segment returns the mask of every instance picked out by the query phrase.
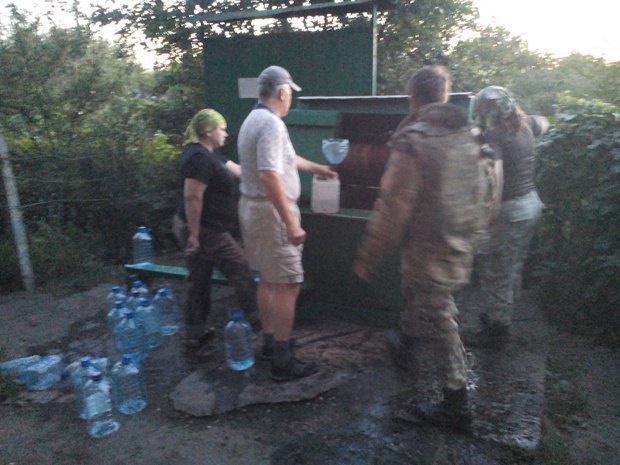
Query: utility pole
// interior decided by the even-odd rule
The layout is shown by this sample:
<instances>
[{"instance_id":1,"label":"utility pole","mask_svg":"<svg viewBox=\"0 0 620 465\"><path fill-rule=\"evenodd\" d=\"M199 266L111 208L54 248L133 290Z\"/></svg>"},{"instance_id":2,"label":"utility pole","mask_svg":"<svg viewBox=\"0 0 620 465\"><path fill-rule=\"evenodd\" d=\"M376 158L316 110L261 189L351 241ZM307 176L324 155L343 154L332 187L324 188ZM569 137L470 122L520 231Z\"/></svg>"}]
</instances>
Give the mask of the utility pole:
<instances>
[{"instance_id":1,"label":"utility pole","mask_svg":"<svg viewBox=\"0 0 620 465\"><path fill-rule=\"evenodd\" d=\"M34 276L29 258L28 245L18 193L12 169L9 158L8 149L3 133L2 127L0 125L0 158L2 165L2 175L5 188L11 223L15 241L18 259L24 287L29 292L33 292L35 288L34 283Z\"/></svg>"}]
</instances>

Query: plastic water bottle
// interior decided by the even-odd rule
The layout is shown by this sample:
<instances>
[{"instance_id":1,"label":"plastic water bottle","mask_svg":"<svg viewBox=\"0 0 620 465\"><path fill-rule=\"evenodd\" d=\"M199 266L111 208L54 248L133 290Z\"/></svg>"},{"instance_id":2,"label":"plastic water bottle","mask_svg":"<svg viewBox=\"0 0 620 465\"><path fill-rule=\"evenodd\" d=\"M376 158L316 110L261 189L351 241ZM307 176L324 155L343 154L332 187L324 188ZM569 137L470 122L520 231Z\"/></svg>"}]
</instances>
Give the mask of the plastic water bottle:
<instances>
[{"instance_id":1,"label":"plastic water bottle","mask_svg":"<svg viewBox=\"0 0 620 465\"><path fill-rule=\"evenodd\" d=\"M92 374L90 381L87 382L84 388L84 402L87 415L89 435L94 438L101 438L109 435L115 432L119 429L120 425L114 418L111 394L111 387L108 379L100 372L96 372Z\"/></svg>"},{"instance_id":2,"label":"plastic water bottle","mask_svg":"<svg viewBox=\"0 0 620 465\"><path fill-rule=\"evenodd\" d=\"M162 345L163 339L161 331L161 320L158 309L152 305L149 299L144 297L139 300L140 303L136 314L139 324L143 325L144 329L144 340L145 348L151 350L157 348Z\"/></svg>"},{"instance_id":3,"label":"plastic water bottle","mask_svg":"<svg viewBox=\"0 0 620 465\"><path fill-rule=\"evenodd\" d=\"M116 336L116 346L118 351L122 354L127 354L131 356L136 360L140 360L144 351L144 328L140 322L136 320L134 312L130 310L125 314L125 318L121 321L117 327Z\"/></svg>"},{"instance_id":4,"label":"plastic water bottle","mask_svg":"<svg viewBox=\"0 0 620 465\"><path fill-rule=\"evenodd\" d=\"M144 282L140 280L135 280L132 284L132 286L130 292L131 295L135 295L135 291L137 291L140 297L144 297L149 298L151 297L150 292L148 288Z\"/></svg>"},{"instance_id":5,"label":"plastic water bottle","mask_svg":"<svg viewBox=\"0 0 620 465\"><path fill-rule=\"evenodd\" d=\"M118 410L123 414L128 415L134 414L144 409L146 405L146 392L142 372L139 365L135 362L131 356L126 354L112 367L112 378Z\"/></svg>"},{"instance_id":6,"label":"plastic water bottle","mask_svg":"<svg viewBox=\"0 0 620 465\"><path fill-rule=\"evenodd\" d=\"M254 363L254 355L252 341L252 333L251 326L245 319L242 309L234 309L229 312L229 320L224 329L224 335L225 351L227 364L232 370L239 371L245 370L251 367Z\"/></svg>"},{"instance_id":7,"label":"plastic water bottle","mask_svg":"<svg viewBox=\"0 0 620 465\"><path fill-rule=\"evenodd\" d=\"M147 287L142 280L135 280L132 284L129 296L127 300L127 304L128 308L134 311L137 311L140 304L140 299L144 297L146 298L150 298L150 293Z\"/></svg>"},{"instance_id":8,"label":"plastic water bottle","mask_svg":"<svg viewBox=\"0 0 620 465\"><path fill-rule=\"evenodd\" d=\"M113 286L107 296L108 310L112 310L114 308L117 301L126 301L127 297L123 289L119 286Z\"/></svg>"},{"instance_id":9,"label":"plastic water bottle","mask_svg":"<svg viewBox=\"0 0 620 465\"><path fill-rule=\"evenodd\" d=\"M0 364L0 371L14 379L15 382L19 384L25 385L32 383L33 373L26 371L29 366L41 360L41 355L33 355L31 356L19 358L7 361Z\"/></svg>"},{"instance_id":10,"label":"plastic water bottle","mask_svg":"<svg viewBox=\"0 0 620 465\"><path fill-rule=\"evenodd\" d=\"M128 297L126 304L128 309L134 311L134 312L138 309L139 303L139 301L142 297L139 290L137 289L132 288Z\"/></svg>"},{"instance_id":11,"label":"plastic water bottle","mask_svg":"<svg viewBox=\"0 0 620 465\"><path fill-rule=\"evenodd\" d=\"M107 318L108 326L110 334L114 335L116 332L121 321L124 319L125 315L129 310L126 304L123 300L117 300L114 305L112 309L108 311Z\"/></svg>"},{"instance_id":12,"label":"plastic water bottle","mask_svg":"<svg viewBox=\"0 0 620 465\"><path fill-rule=\"evenodd\" d=\"M80 358L79 362L76 368L72 370L70 377L71 383L75 397L76 407L79 418L84 419L88 419L88 412L86 411L85 404L84 388L87 383L96 372L98 372L93 365L91 357L85 356Z\"/></svg>"},{"instance_id":13,"label":"plastic water bottle","mask_svg":"<svg viewBox=\"0 0 620 465\"><path fill-rule=\"evenodd\" d=\"M62 357L55 355L41 357L40 360L27 366L23 373L27 388L32 391L36 391L45 390L49 388L60 381L63 373L63 366Z\"/></svg>"},{"instance_id":14,"label":"plastic water bottle","mask_svg":"<svg viewBox=\"0 0 620 465\"><path fill-rule=\"evenodd\" d=\"M168 336L175 334L179 330L178 319L178 306L172 290L167 288L160 288L153 301L153 305L158 309L161 320L161 335Z\"/></svg>"},{"instance_id":15,"label":"plastic water bottle","mask_svg":"<svg viewBox=\"0 0 620 465\"><path fill-rule=\"evenodd\" d=\"M154 263L154 255L153 240L149 232L148 228L144 226L140 226L133 238L133 256L134 264L150 264Z\"/></svg>"}]
</instances>

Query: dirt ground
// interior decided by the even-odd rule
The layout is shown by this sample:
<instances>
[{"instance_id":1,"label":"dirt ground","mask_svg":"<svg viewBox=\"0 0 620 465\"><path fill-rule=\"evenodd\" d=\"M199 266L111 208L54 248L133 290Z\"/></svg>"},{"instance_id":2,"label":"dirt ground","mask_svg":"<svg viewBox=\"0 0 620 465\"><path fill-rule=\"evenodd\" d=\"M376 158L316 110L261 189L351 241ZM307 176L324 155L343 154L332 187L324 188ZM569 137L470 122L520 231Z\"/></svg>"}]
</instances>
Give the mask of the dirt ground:
<instances>
[{"instance_id":1,"label":"dirt ground","mask_svg":"<svg viewBox=\"0 0 620 465\"><path fill-rule=\"evenodd\" d=\"M402 392L399 379L385 365L386 354L380 350L361 359L347 361L348 382L311 400L267 405L255 405L221 415L199 418L175 410L168 396L176 384L204 361L182 355L178 335L167 339L165 348L145 364L148 381L149 406L137 415L121 418L121 430L108 438L96 440L87 436L84 422L74 415L73 398L69 390L61 388L35 393L22 392L0 404L0 465L181 465L363 465L413 465L424 462L419 451L434 434L411 436L407 427L385 424L385 402L377 402L377 390L390 394ZM620 463L620 351L597 347L582 339L550 327L542 443L536 452L507 459L469 452L467 457L457 457L435 450L432 463L511 464L613 465ZM105 296L112 284L104 284L89 291L66 297L56 297L46 294L0 296L0 347L7 359L33 354L59 353L72 359L84 354L107 355L111 354L110 340L105 337ZM384 329L330 322L328 338L346 337L347 344L380 339ZM303 321L298 324L301 354L320 351L317 322ZM460 438L464 450L471 451L467 438ZM160 283L172 286L180 293L179 283ZM225 305L226 291L222 291L221 305ZM217 348L208 357L219 357Z\"/></svg>"}]
</instances>

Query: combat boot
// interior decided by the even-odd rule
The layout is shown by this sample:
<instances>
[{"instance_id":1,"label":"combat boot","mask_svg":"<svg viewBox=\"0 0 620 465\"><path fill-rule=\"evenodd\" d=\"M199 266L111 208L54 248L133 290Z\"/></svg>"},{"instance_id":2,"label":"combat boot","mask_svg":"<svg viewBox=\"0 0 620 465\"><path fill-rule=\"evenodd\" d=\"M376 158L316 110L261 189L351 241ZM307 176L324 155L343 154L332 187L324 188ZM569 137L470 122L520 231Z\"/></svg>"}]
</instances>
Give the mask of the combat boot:
<instances>
[{"instance_id":1,"label":"combat boot","mask_svg":"<svg viewBox=\"0 0 620 465\"><path fill-rule=\"evenodd\" d=\"M472 427L472 415L468 400L467 389L463 388L458 390L443 389L443 400L437 403L420 403L415 406L415 413L420 420L436 426L448 428L463 433L471 433Z\"/></svg>"}]
</instances>

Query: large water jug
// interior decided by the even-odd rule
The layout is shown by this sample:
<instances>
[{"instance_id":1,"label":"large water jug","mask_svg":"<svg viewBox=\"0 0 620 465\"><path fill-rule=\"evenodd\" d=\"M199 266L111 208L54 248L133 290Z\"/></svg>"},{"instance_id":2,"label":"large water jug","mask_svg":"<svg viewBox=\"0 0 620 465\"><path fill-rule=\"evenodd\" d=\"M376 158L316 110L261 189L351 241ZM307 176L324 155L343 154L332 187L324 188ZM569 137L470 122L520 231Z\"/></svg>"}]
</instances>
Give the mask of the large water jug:
<instances>
[{"instance_id":1,"label":"large water jug","mask_svg":"<svg viewBox=\"0 0 620 465\"><path fill-rule=\"evenodd\" d=\"M110 381L100 372L95 372L87 383L84 388L84 400L88 423L88 432L91 437L100 438L110 435L119 429L120 425L114 418Z\"/></svg>"},{"instance_id":2,"label":"large water jug","mask_svg":"<svg viewBox=\"0 0 620 465\"><path fill-rule=\"evenodd\" d=\"M112 367L112 377L116 401L118 409L122 414L131 415L136 413L144 409L146 405L146 393L142 370L139 364L130 356L126 354Z\"/></svg>"},{"instance_id":3,"label":"large water jug","mask_svg":"<svg viewBox=\"0 0 620 465\"><path fill-rule=\"evenodd\" d=\"M251 367L254 363L254 354L252 342L252 333L251 326L245 318L242 310L238 309L234 309L229 312L229 320L224 329L224 337L226 361L230 369L237 371L242 371Z\"/></svg>"},{"instance_id":4,"label":"large water jug","mask_svg":"<svg viewBox=\"0 0 620 465\"><path fill-rule=\"evenodd\" d=\"M163 336L161 332L161 319L157 307L153 306L148 298L141 298L135 314L139 324L141 324L144 328L144 340L145 348L151 350L161 346L163 340Z\"/></svg>"},{"instance_id":5,"label":"large water jug","mask_svg":"<svg viewBox=\"0 0 620 465\"><path fill-rule=\"evenodd\" d=\"M312 182L311 207L312 211L318 213L338 213L340 206L340 182L338 178L324 178L314 174Z\"/></svg>"},{"instance_id":6,"label":"large water jug","mask_svg":"<svg viewBox=\"0 0 620 465\"><path fill-rule=\"evenodd\" d=\"M140 226L133 238L133 260L134 264L154 264L154 253L153 240L149 232L148 228L144 226Z\"/></svg>"},{"instance_id":7,"label":"large water jug","mask_svg":"<svg viewBox=\"0 0 620 465\"><path fill-rule=\"evenodd\" d=\"M153 301L153 305L159 310L161 321L161 333L165 336L169 336L175 334L179 328L179 321L178 306L174 295L171 289L167 288L160 288Z\"/></svg>"}]
</instances>

